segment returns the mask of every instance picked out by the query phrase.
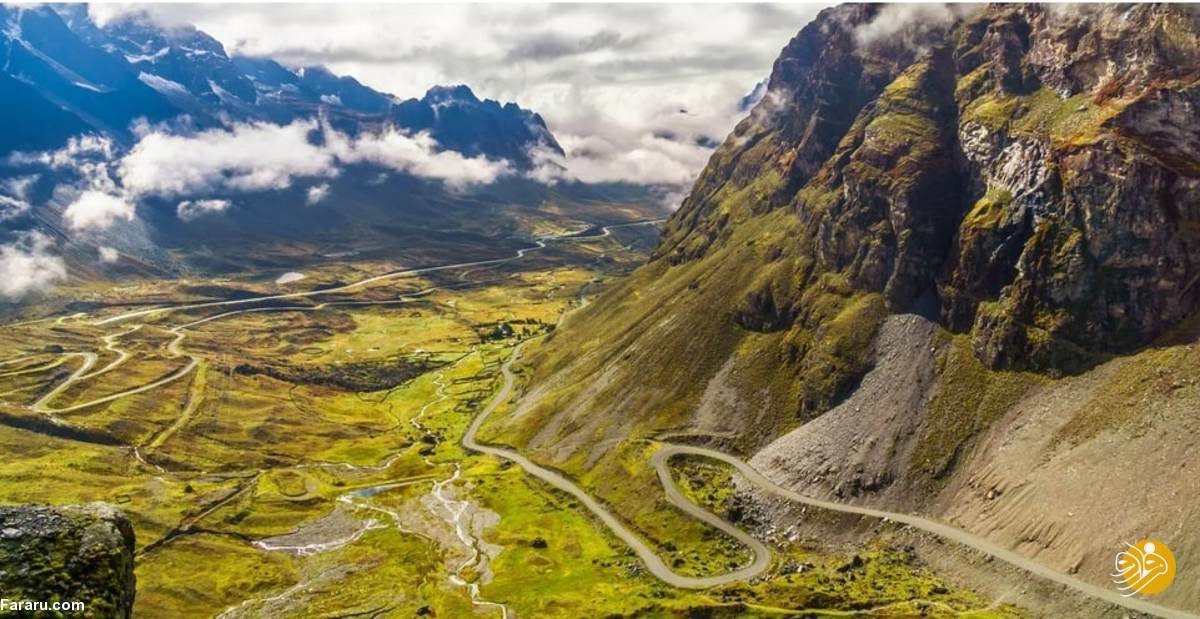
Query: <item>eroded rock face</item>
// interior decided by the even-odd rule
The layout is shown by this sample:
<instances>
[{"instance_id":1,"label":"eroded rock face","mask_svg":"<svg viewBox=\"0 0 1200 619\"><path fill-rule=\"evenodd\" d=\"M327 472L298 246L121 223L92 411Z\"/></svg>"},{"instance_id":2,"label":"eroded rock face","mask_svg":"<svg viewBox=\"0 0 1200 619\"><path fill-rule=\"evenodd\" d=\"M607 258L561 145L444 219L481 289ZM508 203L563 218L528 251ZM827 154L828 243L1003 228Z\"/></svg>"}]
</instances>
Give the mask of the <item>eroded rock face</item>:
<instances>
[{"instance_id":1,"label":"eroded rock face","mask_svg":"<svg viewBox=\"0 0 1200 619\"><path fill-rule=\"evenodd\" d=\"M88 505L55 507L36 506L0 507L0 592L11 601L54 602L82 602L87 608L81 617L131 617L135 591L134 560L134 534L132 526L124 513L109 504L93 503Z\"/></svg>"},{"instance_id":2,"label":"eroded rock face","mask_svg":"<svg viewBox=\"0 0 1200 619\"><path fill-rule=\"evenodd\" d=\"M541 450L558 465L587 448L587 461L605 463L603 452L629 433L686 434L700 428L721 430L719 439L751 452L798 425L811 422L850 398L879 359L878 331L890 314L914 313L962 337L954 358L985 369L1032 369L1042 376L1086 370L1110 355L1146 347L1200 309L1200 13L1177 5L1066 6L1000 5L922 9L933 17L906 22L888 5L844 5L825 10L783 49L769 81L768 92L717 150L665 230L655 257L612 293L601 296L534 357L536 396L503 429L510 444ZM845 488L877 486L887 480L865 467L861 480L843 479ZM716 382L726 409L714 413L706 385ZM943 454L923 469L933 475L951 468Z\"/></svg>"},{"instance_id":3,"label":"eroded rock face","mask_svg":"<svg viewBox=\"0 0 1200 619\"><path fill-rule=\"evenodd\" d=\"M1181 7L1152 5L1049 8L1038 5L996 5L866 42L861 35L880 15L878 6L846 5L824 12L786 47L775 67L766 97L719 149L667 229L658 257L675 264L706 259L723 243L738 242L736 227L778 209L793 210L799 229L777 253L798 266L788 288L749 289L734 321L745 328L778 331L805 320L804 293L833 276L857 291L882 294L892 311L900 311L931 290L941 299L941 323L952 330L972 332L976 355L992 367L1071 370L1093 363L1098 352L1123 352L1145 345L1200 307L1200 14Z\"/></svg>"}]
</instances>

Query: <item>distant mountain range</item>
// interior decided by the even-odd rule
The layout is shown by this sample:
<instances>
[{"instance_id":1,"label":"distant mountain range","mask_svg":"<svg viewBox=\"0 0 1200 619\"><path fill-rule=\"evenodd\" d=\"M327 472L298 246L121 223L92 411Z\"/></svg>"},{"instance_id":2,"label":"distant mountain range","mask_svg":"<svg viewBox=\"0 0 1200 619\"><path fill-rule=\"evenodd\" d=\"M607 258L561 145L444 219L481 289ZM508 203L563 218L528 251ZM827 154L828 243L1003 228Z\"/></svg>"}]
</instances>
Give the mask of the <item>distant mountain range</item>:
<instances>
[{"instance_id":1,"label":"distant mountain range","mask_svg":"<svg viewBox=\"0 0 1200 619\"><path fill-rule=\"evenodd\" d=\"M347 254L437 263L471 250L485 254L546 223L570 226L661 215L661 198L654 188L620 183L543 182L535 179L534 167L554 165L543 157L564 152L539 114L514 104L478 98L467 85L433 86L422 98L401 99L319 66L288 67L267 57L231 57L219 41L192 26L165 28L136 13L97 26L85 5L0 6L0 246L42 244L53 259L64 258L72 278L95 279L242 271L289 266L327 254ZM129 186L125 162L154 135L158 156L170 150L174 159L141 160L160 184L148 191ZM73 208L104 225L83 230ZM284 144L266 141L268 135L294 136ZM207 139L211 150L195 150Z\"/></svg>"},{"instance_id":2,"label":"distant mountain range","mask_svg":"<svg viewBox=\"0 0 1200 619\"><path fill-rule=\"evenodd\" d=\"M4 61L0 82L0 153L60 148L69 136L96 131L127 145L133 140L132 124L140 119L156 124L185 116L196 129L218 126L233 121L268 121L281 124L322 114L336 129L352 134L389 125L413 132L427 132L444 148L475 156L506 160L518 167L530 166L529 149L537 147L563 152L540 116L515 104L480 99L465 85L432 88L420 99L403 99L369 88L351 77L335 75L323 67L288 68L268 58L230 57L220 42L192 26L164 28L139 15L124 16L99 27L89 18L87 5L0 6L0 40Z\"/></svg>"}]
</instances>

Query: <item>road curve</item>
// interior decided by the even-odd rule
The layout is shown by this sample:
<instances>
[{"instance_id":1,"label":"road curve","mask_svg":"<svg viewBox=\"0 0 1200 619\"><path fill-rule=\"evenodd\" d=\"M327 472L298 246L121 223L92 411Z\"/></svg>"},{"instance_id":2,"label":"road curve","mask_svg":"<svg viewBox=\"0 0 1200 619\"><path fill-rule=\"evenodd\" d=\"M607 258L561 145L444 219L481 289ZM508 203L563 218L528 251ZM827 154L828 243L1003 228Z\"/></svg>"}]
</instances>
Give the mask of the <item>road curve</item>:
<instances>
[{"instance_id":1,"label":"road curve","mask_svg":"<svg viewBox=\"0 0 1200 619\"><path fill-rule=\"evenodd\" d=\"M667 490L669 499L688 513L720 529L751 548L756 556L753 563L734 572L708 577L688 577L673 572L653 550L607 508L562 474L539 465L514 450L478 443L476 433L493 411L511 395L515 379L510 366L517 359L524 343L515 347L509 358L501 367L503 385L480 414L475 417L462 439L462 445L471 450L491 455L516 463L526 472L575 497L619 537L632 548L650 572L665 583L681 588L702 589L737 581L747 580L763 572L770 563L770 552L761 542L686 500L679 492L667 471L660 470L659 476Z\"/></svg>"},{"instance_id":2,"label":"road curve","mask_svg":"<svg viewBox=\"0 0 1200 619\"><path fill-rule=\"evenodd\" d=\"M695 455L719 460L732 466L751 483L774 495L802 504L832 511L895 521L975 549L1039 577L1056 582L1087 596L1125 608L1170 619L1198 619L1198 615L1133 598L1124 597L1116 591L1097 586L1053 569L979 536L940 522L910 514L893 512L817 499L799 494L778 485L739 458L715 450L689 445L666 444L655 455L655 465L663 476L669 458L676 455Z\"/></svg>"},{"instance_id":3,"label":"road curve","mask_svg":"<svg viewBox=\"0 0 1200 619\"><path fill-rule=\"evenodd\" d=\"M92 324L103 325L124 321L132 318L183 310L248 304L272 300L302 298L336 293L354 289L373 283L386 280L461 268L477 267L502 264L520 259L530 252L544 248L548 242L564 240L593 240L608 236L613 229L645 225L652 225L666 220L656 219L604 226L602 234L590 237L575 237L576 232L538 237L534 241L534 246L518 249L515 255L509 257L443 265L397 271L369 277L346 285L331 288L246 298L240 299L160 307L133 311L99 320Z\"/></svg>"},{"instance_id":4,"label":"road curve","mask_svg":"<svg viewBox=\"0 0 1200 619\"><path fill-rule=\"evenodd\" d=\"M731 465L750 482L768 492L790 501L831 511L895 521L974 549L1038 577L1055 582L1084 595L1120 607L1169 619L1200 619L1199 615L1120 595L1117 591L1104 588L1055 570L979 536L943 523L918 516L823 500L805 496L780 486L737 457L718 451L696 446L665 443L650 458L669 501L690 515L729 534L754 552L755 560L750 565L730 573L702 578L682 576L672 571L657 554L607 508L562 474L537 464L514 450L479 443L476 438L477 431L499 405L509 399L515 382L511 369L525 343L516 346L510 357L501 367L503 382L501 388L484 409L472 422L462 440L463 447L514 462L528 473L575 497L632 548L653 575L668 584L682 588L699 589L752 578L762 573L770 564L771 552L764 544L727 522L687 500L678 489L670 472L669 459L678 455L691 455L712 458Z\"/></svg>"},{"instance_id":5,"label":"road curve","mask_svg":"<svg viewBox=\"0 0 1200 619\"><path fill-rule=\"evenodd\" d=\"M98 356L94 353L88 352L71 352L67 353L63 353L62 357L79 357L84 360L80 367L69 376L65 381L37 400L31 407L38 412L48 413L59 412L61 411L51 411L44 409L44 403L48 401L56 396L82 377L88 374L89 370L94 366L97 361Z\"/></svg>"},{"instance_id":6,"label":"road curve","mask_svg":"<svg viewBox=\"0 0 1200 619\"><path fill-rule=\"evenodd\" d=\"M97 321L93 325L104 325L142 316L192 309L248 304L263 301L317 296L361 287L368 284L389 279L468 267L492 266L521 259L530 252L544 248L549 241L594 240L610 236L613 229L656 224L666 219L655 219L603 226L602 234L579 238L576 232L538 237L534 246L519 249L514 256L503 258L398 271L374 276L349 284L334 288L215 302L162 307L133 311ZM123 364L128 358L128 353L115 347L115 339L138 330L142 325L137 325L124 332L103 337L107 349L118 353L118 359L103 368L89 373L96 360L95 353L65 353L65 356L81 356L85 358L84 366L32 405L32 410L47 415L72 412L151 390L183 378L198 366L199 358L188 354L189 362L181 369L158 381L82 403L59 409L47 408L46 403L77 382L103 374ZM168 351L177 357L186 355L179 348L186 335L182 330L211 321L245 313L287 311L314 311L333 306L382 305L407 303L411 298L424 295L439 288L435 287L402 296L392 301L352 301L328 302L312 306L253 308L222 313L177 326L169 330L177 336L168 346ZM82 312L58 317L56 322L87 315ZM29 356L0 361L0 365L18 362ZM48 318L10 326L55 319Z\"/></svg>"},{"instance_id":7,"label":"road curve","mask_svg":"<svg viewBox=\"0 0 1200 619\"><path fill-rule=\"evenodd\" d=\"M174 357L186 356L190 359L187 364L171 374L154 382L108 395L86 402L58 409L47 408L46 402L58 395L76 382L98 376L114 369L130 357L127 352L113 347L113 339L137 330L142 325L138 325L122 333L104 337L108 349L118 352L119 358L102 369L88 372L96 361L95 353L64 353L64 356L83 356L86 364L31 406L34 411L45 414L66 413L114 401L121 398L142 393L181 379L198 367L201 358L184 352L180 347L186 336L186 329L215 320L248 313L303 311L317 311L333 306L386 305L409 303L412 298L424 295L439 288L435 287L416 292L391 301L354 301L328 302L312 306L283 306L237 310L214 315L174 327L169 331L176 336L166 348Z\"/></svg>"}]
</instances>

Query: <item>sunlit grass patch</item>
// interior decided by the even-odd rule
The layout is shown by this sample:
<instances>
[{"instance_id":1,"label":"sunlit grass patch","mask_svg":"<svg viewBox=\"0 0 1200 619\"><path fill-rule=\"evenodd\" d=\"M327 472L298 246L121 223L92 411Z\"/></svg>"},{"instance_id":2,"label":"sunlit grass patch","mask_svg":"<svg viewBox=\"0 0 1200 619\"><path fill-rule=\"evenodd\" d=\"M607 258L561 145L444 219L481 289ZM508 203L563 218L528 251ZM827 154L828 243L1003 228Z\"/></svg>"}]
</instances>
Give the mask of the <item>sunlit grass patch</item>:
<instances>
[{"instance_id":1,"label":"sunlit grass patch","mask_svg":"<svg viewBox=\"0 0 1200 619\"><path fill-rule=\"evenodd\" d=\"M605 616L615 614L631 614L680 598L691 598L690 594L667 587L643 572L637 559L627 547L589 517L571 497L554 491L526 475L518 467L488 459L486 464L473 471L477 483L472 494L501 515L500 522L487 537L489 541L505 548L491 564L496 578L482 589L488 598L506 603L520 615L554 617ZM676 608L685 608L689 604L681 600Z\"/></svg>"},{"instance_id":2,"label":"sunlit grass patch","mask_svg":"<svg viewBox=\"0 0 1200 619\"><path fill-rule=\"evenodd\" d=\"M209 617L246 599L284 589L297 582L298 576L291 556L261 552L242 540L219 535L199 534L182 537L172 542L168 551L156 552L141 559L137 564L138 594L135 601L135 615L151 617Z\"/></svg>"},{"instance_id":3,"label":"sunlit grass patch","mask_svg":"<svg viewBox=\"0 0 1200 619\"><path fill-rule=\"evenodd\" d=\"M668 503L660 482L649 461L657 446L647 442L621 443L613 449L617 457L604 459L594 468L580 476L581 483L591 492L608 503L645 538L677 573L690 576L706 576L725 573L746 565L751 559L750 551L720 531L709 527Z\"/></svg>"}]
</instances>

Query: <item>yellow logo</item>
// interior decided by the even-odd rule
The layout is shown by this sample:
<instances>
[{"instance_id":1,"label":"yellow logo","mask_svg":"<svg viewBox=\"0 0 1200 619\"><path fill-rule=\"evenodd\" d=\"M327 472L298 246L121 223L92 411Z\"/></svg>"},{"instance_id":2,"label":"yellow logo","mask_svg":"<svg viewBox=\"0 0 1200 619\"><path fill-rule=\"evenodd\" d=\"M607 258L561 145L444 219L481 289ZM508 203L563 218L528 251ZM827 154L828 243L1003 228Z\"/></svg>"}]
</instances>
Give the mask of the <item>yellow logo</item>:
<instances>
[{"instance_id":1,"label":"yellow logo","mask_svg":"<svg viewBox=\"0 0 1200 619\"><path fill-rule=\"evenodd\" d=\"M1165 590L1173 581L1176 571L1175 559L1169 548L1163 543L1153 540L1143 540L1133 544L1126 544L1127 548L1117 554L1115 560L1115 570L1112 576L1123 596L1128 597L1138 594L1153 595Z\"/></svg>"}]
</instances>

